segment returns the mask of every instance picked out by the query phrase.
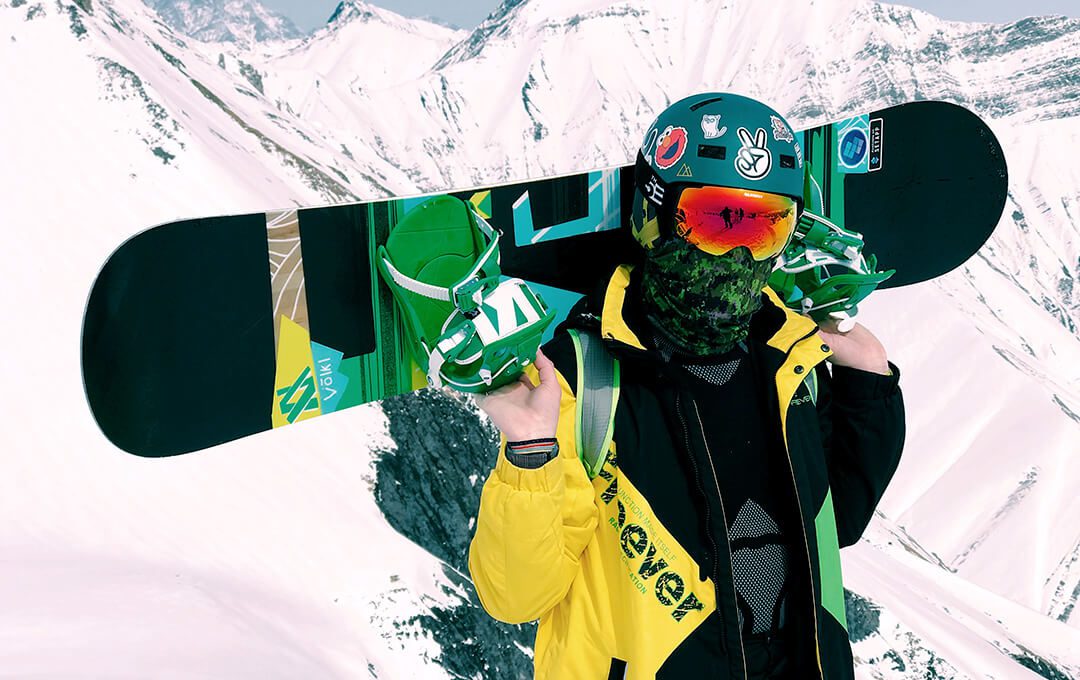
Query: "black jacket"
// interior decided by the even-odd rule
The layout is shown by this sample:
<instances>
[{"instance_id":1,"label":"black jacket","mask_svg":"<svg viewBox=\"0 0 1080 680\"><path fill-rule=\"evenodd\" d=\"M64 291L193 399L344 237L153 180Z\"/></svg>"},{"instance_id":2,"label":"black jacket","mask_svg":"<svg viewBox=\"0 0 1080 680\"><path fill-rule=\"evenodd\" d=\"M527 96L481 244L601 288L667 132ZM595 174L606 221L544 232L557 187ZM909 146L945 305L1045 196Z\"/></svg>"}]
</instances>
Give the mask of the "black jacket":
<instances>
[{"instance_id":1,"label":"black jacket","mask_svg":"<svg viewBox=\"0 0 1080 680\"><path fill-rule=\"evenodd\" d=\"M707 442L715 436L689 387L686 371L665 361L636 337L642 326L636 277L626 265L615 271L602 296L582 300L543 350L555 365L565 390L576 387L576 359L566 328L594 328L620 362L622 378L614 426L614 447L607 464L593 483L596 534L579 548L577 536L590 530L582 512L568 510L570 486L580 484L580 467L561 434L558 471L512 471L503 454L485 488L469 563L483 604L497 617L514 595L503 574L546 569L529 556L509 556L508 541L528 541L529 526L538 525L537 546L550 539L551 525L534 517L514 524L515 494L550 489L559 475L565 477L560 565L549 565L551 585L553 608L521 614L542 619L536 650L537 677L592 677L597 664L609 663L611 677L627 677L740 679L746 677L726 525L707 510L719 489L708 466ZM835 366L831 375L822 360L829 354L812 321L784 308L768 288L762 294L763 307L752 318L748 346L778 444L783 443L791 464L790 506L798 537L790 570L802 596L789 601L788 627L801 632L791 653L797 677L848 680L855 677L847 629L838 549L858 542L899 462L905 430L898 368L890 362L891 377ZM671 622L655 610L693 627L671 634ZM642 642L640 632L656 625L656 641ZM515 525L516 536L501 536L496 526ZM675 575L663 581L662 554ZM529 474L538 472L548 480L534 485ZM629 602L640 596L650 604Z\"/></svg>"}]
</instances>

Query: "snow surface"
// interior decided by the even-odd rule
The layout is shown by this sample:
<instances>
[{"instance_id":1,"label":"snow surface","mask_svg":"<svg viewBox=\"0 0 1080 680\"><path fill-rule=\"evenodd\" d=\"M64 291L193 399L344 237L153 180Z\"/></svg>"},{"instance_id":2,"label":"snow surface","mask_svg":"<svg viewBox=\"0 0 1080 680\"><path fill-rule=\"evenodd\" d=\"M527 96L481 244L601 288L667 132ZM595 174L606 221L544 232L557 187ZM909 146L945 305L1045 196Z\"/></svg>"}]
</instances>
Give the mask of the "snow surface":
<instances>
[{"instance_id":1,"label":"snow surface","mask_svg":"<svg viewBox=\"0 0 1080 680\"><path fill-rule=\"evenodd\" d=\"M0 0L0 159L0 201L8 218L7 304L0 364L7 426L0 441L0 677L446 677L433 661L440 651L429 632L399 623L447 598L443 564L391 528L372 498L373 449L391 448L383 412L373 404L178 459L141 461L107 444L89 414L79 379L79 335L85 299L101 264L124 239L151 225L191 216L237 213L483 184L626 163L646 124L663 105L693 91L724 88L763 98L805 126L920 97L954 100L988 117L1010 160L1010 197L998 233L967 267L935 283L876 293L859 314L900 367L909 423L904 459L863 542L842 552L846 587L882 609L877 630L854 645L861 678L1035 678L1009 655L1027 653L1080 677L1080 456L1080 173L1074 160L1080 149L1080 22L1061 18L1030 19L1003 26L942 21L921 11L860 0L673 2L534 0L506 2L470 34L349 1L341 17L308 38L252 48L202 43L175 34L137 0Z\"/></svg>"}]
</instances>

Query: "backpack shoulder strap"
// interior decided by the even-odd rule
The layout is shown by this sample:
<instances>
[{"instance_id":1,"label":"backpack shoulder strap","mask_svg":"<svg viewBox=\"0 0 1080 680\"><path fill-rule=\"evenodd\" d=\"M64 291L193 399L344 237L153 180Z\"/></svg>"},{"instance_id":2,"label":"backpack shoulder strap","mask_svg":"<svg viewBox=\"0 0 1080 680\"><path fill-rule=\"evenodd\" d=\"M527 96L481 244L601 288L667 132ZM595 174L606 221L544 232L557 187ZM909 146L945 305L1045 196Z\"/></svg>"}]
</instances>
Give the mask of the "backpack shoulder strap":
<instances>
[{"instance_id":1,"label":"backpack shoulder strap","mask_svg":"<svg viewBox=\"0 0 1080 680\"><path fill-rule=\"evenodd\" d=\"M577 367L575 422L575 437L578 457L582 462L590 479L597 475L606 460L613 434L614 417L619 395L619 363L603 345L602 340L595 332L570 329L569 333L574 344Z\"/></svg>"},{"instance_id":2,"label":"backpack shoulder strap","mask_svg":"<svg viewBox=\"0 0 1080 680\"><path fill-rule=\"evenodd\" d=\"M818 396L818 379L816 370L811 370L803 382L806 384L811 401L812 404L816 405Z\"/></svg>"}]
</instances>

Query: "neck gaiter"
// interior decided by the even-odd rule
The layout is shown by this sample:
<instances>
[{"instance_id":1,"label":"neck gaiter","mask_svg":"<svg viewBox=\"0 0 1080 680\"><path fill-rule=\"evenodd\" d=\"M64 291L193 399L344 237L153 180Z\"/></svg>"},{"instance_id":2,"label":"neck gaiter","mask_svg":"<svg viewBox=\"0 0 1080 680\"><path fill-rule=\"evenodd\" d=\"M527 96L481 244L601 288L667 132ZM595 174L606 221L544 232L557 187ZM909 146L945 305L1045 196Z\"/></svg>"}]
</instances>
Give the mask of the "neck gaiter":
<instances>
[{"instance_id":1,"label":"neck gaiter","mask_svg":"<svg viewBox=\"0 0 1080 680\"><path fill-rule=\"evenodd\" d=\"M707 356L725 353L748 336L750 318L761 306L760 294L773 270L775 259L758 262L753 259L748 248L739 247L721 256L714 256L700 250L681 238L671 238L647 252L642 277L643 306L647 319L683 352L698 356Z\"/></svg>"}]
</instances>

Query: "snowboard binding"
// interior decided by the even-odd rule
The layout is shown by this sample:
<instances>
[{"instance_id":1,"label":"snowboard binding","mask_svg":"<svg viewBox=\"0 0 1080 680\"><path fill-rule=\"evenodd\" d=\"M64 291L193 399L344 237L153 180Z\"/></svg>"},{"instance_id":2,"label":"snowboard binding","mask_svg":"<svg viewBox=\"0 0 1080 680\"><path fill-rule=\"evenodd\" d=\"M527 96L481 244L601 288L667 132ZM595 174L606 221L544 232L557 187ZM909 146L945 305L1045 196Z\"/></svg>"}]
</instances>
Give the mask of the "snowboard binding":
<instances>
[{"instance_id":1,"label":"snowboard binding","mask_svg":"<svg viewBox=\"0 0 1080 680\"><path fill-rule=\"evenodd\" d=\"M534 359L544 331L556 315L519 277L500 281L498 234L470 205L450 196L438 196L415 207L392 229L385 245L377 249L377 268L390 289L404 319L411 355L426 374L430 387L449 386L459 391L473 393L490 391L515 380Z\"/></svg>"},{"instance_id":2,"label":"snowboard binding","mask_svg":"<svg viewBox=\"0 0 1080 680\"><path fill-rule=\"evenodd\" d=\"M839 331L846 332L855 324L851 319L857 312L857 305L883 282L895 274L895 270L877 271L876 256L862 253L865 244L861 234L846 230L823 217L805 210L798 222L791 242L779 257L777 266L769 280L769 284L788 307L806 314L819 323L829 316L840 321Z\"/></svg>"}]
</instances>

